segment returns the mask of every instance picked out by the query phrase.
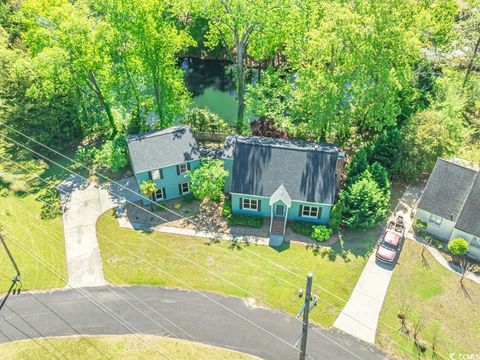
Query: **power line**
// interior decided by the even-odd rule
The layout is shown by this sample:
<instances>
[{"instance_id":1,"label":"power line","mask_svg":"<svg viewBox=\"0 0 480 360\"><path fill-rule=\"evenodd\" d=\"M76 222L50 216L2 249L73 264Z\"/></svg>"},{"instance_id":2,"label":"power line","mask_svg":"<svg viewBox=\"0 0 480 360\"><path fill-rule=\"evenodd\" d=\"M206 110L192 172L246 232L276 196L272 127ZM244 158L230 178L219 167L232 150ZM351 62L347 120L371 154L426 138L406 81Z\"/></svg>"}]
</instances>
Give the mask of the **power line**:
<instances>
[{"instance_id":1,"label":"power line","mask_svg":"<svg viewBox=\"0 0 480 360\"><path fill-rule=\"evenodd\" d=\"M138 193L99 173L78 162L42 143L41 143L34 139L5 124L4 125L15 132L29 139L45 148L82 167L90 171L128 191L138 196ZM48 161L86 180L84 177L41 154L21 144L4 134L0 134L2 136L22 147L34 153ZM260 255L245 248L245 250L266 261L299 278L302 278L300 276L289 269ZM159 203L159 206L181 218L194 224L208 231L208 228L189 219ZM259 267L234 254L230 253L245 262L285 282L286 280ZM315 286L330 295L344 302L348 301L336 294L318 285ZM136 207L137 207L153 216L165 221L165 219L154 213L147 210L128 200L125 201L129 203ZM161 244L145 236L145 238L150 240L161 246ZM339 308L338 306L327 302L323 301L331 306ZM149 201L151 200L142 195L140 197ZM250 293L250 294L262 301L262 298L257 297ZM394 329L391 325L384 323L387 326ZM188 261L199 266L199 265L188 259ZM213 245L225 251L226 249ZM112 194L120 198L122 197L118 195ZM242 290L248 293L249 292L244 289ZM213 275L219 277L219 276L213 273ZM238 288L236 284L232 285ZM228 282L228 280L223 279L223 280ZM292 283L287 281L289 283L293 285ZM202 268L207 271L207 270L200 266Z\"/></svg>"},{"instance_id":2,"label":"power line","mask_svg":"<svg viewBox=\"0 0 480 360\"><path fill-rule=\"evenodd\" d=\"M274 305L253 294L247 290L242 288L228 280L203 267L199 265L187 258L173 251L166 247L170 251L176 253L176 255L188 260L191 263L195 265L217 277L224 281L225 281L236 287L246 293L262 301L269 306L275 309L277 308ZM337 344L340 347L346 351L358 357L357 355L352 352L336 342L332 339L327 337L324 333L320 335L324 337L330 341ZM139 234L143 237L165 248L164 245L142 234ZM98 234L103 238L108 239L106 240L118 246L118 243L115 242L101 234ZM270 273L270 274L283 281L291 285L296 286L282 278ZM37 177L42 181L46 183L50 187L54 186L50 184L44 179ZM14 161L7 159L0 155L3 159L12 162ZM294 317L287 313L287 315L297 321ZM164 270L157 267L156 268L160 271L164 272ZM146 260L142 258L138 258L142 261L146 262ZM124 251L126 249L120 246ZM155 266L151 262L150 265ZM257 265L256 267L262 270ZM173 277L178 281L178 278ZM18 166L22 167L21 165L17 164ZM134 256L138 257L135 253ZM315 332L319 333L316 329ZM188 285L191 289L194 289ZM57 190L63 192L65 191ZM170 276L172 275L166 273Z\"/></svg>"},{"instance_id":3,"label":"power line","mask_svg":"<svg viewBox=\"0 0 480 360\"><path fill-rule=\"evenodd\" d=\"M154 267L159 271L163 273L172 278L178 282L189 288L193 291L196 292L202 296L207 298L226 310L233 313L235 315L251 324L270 335L284 343L288 346L297 350L288 342L259 325L252 321L244 317L233 310L220 303L206 294L195 289L183 281L177 278L166 271L160 268L140 257L124 247L120 246L114 241L100 234L104 238L110 243L113 244L130 253L139 259ZM79 290L78 288L74 288L70 286L68 286L74 289Z\"/></svg>"},{"instance_id":4,"label":"power line","mask_svg":"<svg viewBox=\"0 0 480 360\"><path fill-rule=\"evenodd\" d=\"M117 313L110 309L100 301L81 288L75 288L68 285L67 282L67 286L76 291L81 295L88 300L103 312L121 325L141 340L146 343L145 339L138 334L145 335L119 315ZM10 240L26 253L39 262L50 272L59 279L65 282L67 280L60 275L55 271L51 269L49 264L45 263L44 261L27 249L20 243L14 240L14 238L11 233L9 236ZM157 348L157 346L153 346L154 350L155 350L162 356L168 359L170 359Z\"/></svg>"},{"instance_id":5,"label":"power line","mask_svg":"<svg viewBox=\"0 0 480 360\"><path fill-rule=\"evenodd\" d=\"M86 180L84 177L73 171L54 161L30 148L17 142L6 135L0 134L20 146L34 153L48 161ZM75 163L92 172L92 170L80 163L75 161L51 148L46 145L42 144L26 135L22 134L22 135L50 150ZM301 277L297 274L279 264L246 249L249 252L295 276L300 278ZM242 258L239 259L257 268L262 271L271 275L287 283L293 284L280 277L265 270L249 262ZM165 221L167 220L147 210L128 200L125 201L160 219ZM347 301L327 289L317 285L317 287L332 296L345 302ZM211 273L215 276L229 282L228 280L224 279L218 275L188 259L186 259L190 262L206 271ZM137 193L130 189L98 173L97 174L106 179L111 180L115 184L137 195ZM198 224L166 207L162 206L162 207L182 218L195 224ZM164 245L140 233L140 235L160 246L165 247ZM247 290L239 288L243 291L251 295L260 300L262 299L250 293ZM322 301L332 306L337 308L339 307L325 301ZM186 258L182 255L177 253L179 257ZM265 303L274 308L276 308L267 302ZM171 250L167 247L169 251L176 253L175 251ZM226 250L221 247L217 247L224 251ZM237 285L230 282L234 286L238 287ZM21 134L21 133L12 128L16 132ZM41 181L45 179L39 177ZM200 226L206 229L203 225L199 225ZM121 196L113 194L120 198ZM11 161L11 160L5 158L6 160ZM150 200L142 196L144 198L150 201ZM237 255L233 254L234 256L238 257ZM325 337L322 333L321 335Z\"/></svg>"},{"instance_id":6,"label":"power line","mask_svg":"<svg viewBox=\"0 0 480 360\"><path fill-rule=\"evenodd\" d=\"M145 306L181 331L191 339L200 344L200 341L181 327L170 320L162 314L129 291L123 287L123 291L127 293ZM135 306L129 301L127 299L116 292L114 292L111 288L107 286L106 289L113 293L117 297L121 299L131 307L141 314L146 318L153 322L168 333L173 337L175 337L173 333L164 326L157 321L148 316L149 315ZM50 236L45 230L32 223L34 227L42 232L47 236ZM28 216L33 216L32 214L16 205L15 206ZM59 251L51 246L50 244L47 244L53 251L61 255ZM200 351L188 343L191 348L197 352ZM53 237L57 244L60 244L60 240ZM34 195L27 190L26 192L32 195ZM42 302L45 307L47 305ZM36 297L34 298L40 302ZM49 310L53 312L50 308ZM39 238L36 236L38 240Z\"/></svg>"},{"instance_id":7,"label":"power line","mask_svg":"<svg viewBox=\"0 0 480 360\"><path fill-rule=\"evenodd\" d=\"M314 328L312 328L314 331L323 337L327 338L327 339L343 349L344 350L359 358L361 358L360 357L352 352L351 351L332 339L327 337L326 335L320 332ZM81 176L75 173L70 170L65 168L57 163L40 154L38 154L47 160L58 165L67 170L79 176ZM322 299L321 300L321 301L333 307L339 307L326 301ZM156 244L160 244L159 243L149 238L142 234L139 234L149 240L155 242ZM335 294L325 289L324 290L333 295L337 298L343 300ZM54 186L39 177L38 178L46 183L50 186ZM295 286L295 285L290 282L289 282L282 278L278 278L281 280L291 284ZM109 242L114 244L117 246L119 246L117 243L110 241ZM101 234L99 234L99 235L108 240L108 238L107 238ZM120 246L120 247L124 250L126 250L131 253L130 251ZM142 258L138 258L142 261L146 261L145 262L147 261ZM5 160L13 162L14 161L4 158ZM360 321L354 318L351 318L358 322L360 322ZM260 297L254 296L255 297L263 301ZM164 271L162 270L157 267L158 271ZM318 288L323 289L323 287L317 286ZM155 265L150 263L149 264L155 267ZM138 257L137 255L132 253L134 256ZM249 293L249 292L243 289L245 292ZM264 301L266 304L270 304L269 303ZM276 307L269 305L273 308L275 308ZM28 149L33 152L35 152L34 151L27 148ZM208 272L212 273L211 271L207 270ZM214 274L215 276L219 277L218 275ZM287 271L291 272L288 268ZM286 314L289 315L291 318L291 314ZM17 165L21 167L21 165L17 164ZM171 275L167 273L167 275L171 276ZM350 317L352 317L347 314L346 315ZM235 285L234 283L234 286L239 287ZM179 280L175 278L177 281ZM194 290L196 289L190 288ZM266 259L269 261L271 260ZM368 327L367 325L364 326ZM386 335L381 334L384 336ZM157 214L152 214L155 215ZM204 293L199 293L202 294Z\"/></svg>"}]
</instances>

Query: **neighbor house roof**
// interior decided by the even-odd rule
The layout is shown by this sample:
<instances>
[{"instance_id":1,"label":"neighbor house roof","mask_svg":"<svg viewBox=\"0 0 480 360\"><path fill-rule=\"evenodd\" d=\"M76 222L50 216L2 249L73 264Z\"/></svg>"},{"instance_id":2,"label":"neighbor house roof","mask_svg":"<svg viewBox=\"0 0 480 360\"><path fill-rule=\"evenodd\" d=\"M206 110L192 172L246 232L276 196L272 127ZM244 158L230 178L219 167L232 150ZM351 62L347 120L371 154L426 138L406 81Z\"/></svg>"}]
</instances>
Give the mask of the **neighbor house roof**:
<instances>
[{"instance_id":1,"label":"neighbor house roof","mask_svg":"<svg viewBox=\"0 0 480 360\"><path fill-rule=\"evenodd\" d=\"M239 136L227 138L224 158L233 157L233 164L231 192L245 194L270 197L282 184L292 200L330 204L334 204L336 184L336 169L338 153L336 145L304 141L279 139L251 136Z\"/></svg>"},{"instance_id":2,"label":"neighbor house roof","mask_svg":"<svg viewBox=\"0 0 480 360\"><path fill-rule=\"evenodd\" d=\"M170 128L154 132L127 136L126 139L134 172L139 173L157 169L201 158L196 141L190 128L185 126L176 126Z\"/></svg>"},{"instance_id":3,"label":"neighbor house roof","mask_svg":"<svg viewBox=\"0 0 480 360\"><path fill-rule=\"evenodd\" d=\"M466 199L470 197L472 187L478 175L478 171L454 162L442 159L438 159L426 185L424 192L417 207L421 209L454 222L462 222L462 218L466 220L474 214L467 214L465 207L471 201Z\"/></svg>"},{"instance_id":4,"label":"neighbor house roof","mask_svg":"<svg viewBox=\"0 0 480 360\"><path fill-rule=\"evenodd\" d=\"M480 173L478 173L476 179L466 200L455 227L460 230L478 237L480 237Z\"/></svg>"}]
</instances>

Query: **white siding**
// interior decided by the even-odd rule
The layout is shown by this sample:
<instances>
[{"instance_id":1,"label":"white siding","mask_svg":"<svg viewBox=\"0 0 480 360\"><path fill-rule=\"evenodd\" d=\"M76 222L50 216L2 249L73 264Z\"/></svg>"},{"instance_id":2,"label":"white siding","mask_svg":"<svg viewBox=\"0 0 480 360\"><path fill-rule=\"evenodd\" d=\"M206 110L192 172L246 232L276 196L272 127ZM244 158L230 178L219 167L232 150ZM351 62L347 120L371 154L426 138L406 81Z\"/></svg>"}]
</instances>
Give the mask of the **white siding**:
<instances>
[{"instance_id":1,"label":"white siding","mask_svg":"<svg viewBox=\"0 0 480 360\"><path fill-rule=\"evenodd\" d=\"M428 212L421 209L417 209L416 218L426 222L427 226L426 231L439 238L447 241L451 239L451 236L454 229L455 223L442 217L442 222L439 226L430 222L430 218L432 214Z\"/></svg>"},{"instance_id":2,"label":"white siding","mask_svg":"<svg viewBox=\"0 0 480 360\"><path fill-rule=\"evenodd\" d=\"M452 231L451 239L458 238L462 238L466 240L467 240L470 244L474 236L470 234L464 232L460 230L455 228L453 232ZM480 260L480 248L475 247L473 246L469 246L469 255L479 260Z\"/></svg>"}]
</instances>

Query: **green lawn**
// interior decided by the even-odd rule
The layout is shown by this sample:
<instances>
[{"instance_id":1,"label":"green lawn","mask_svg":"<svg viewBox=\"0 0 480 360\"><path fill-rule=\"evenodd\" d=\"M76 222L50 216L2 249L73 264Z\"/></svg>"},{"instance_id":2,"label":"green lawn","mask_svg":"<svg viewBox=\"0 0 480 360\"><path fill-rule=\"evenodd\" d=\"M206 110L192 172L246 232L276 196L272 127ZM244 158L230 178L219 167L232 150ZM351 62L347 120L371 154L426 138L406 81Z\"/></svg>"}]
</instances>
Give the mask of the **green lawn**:
<instances>
[{"instance_id":1,"label":"green lawn","mask_svg":"<svg viewBox=\"0 0 480 360\"><path fill-rule=\"evenodd\" d=\"M303 245L292 244L288 249L278 250L270 247L250 244L236 246L224 241L209 246L209 240L159 233L141 233L120 227L110 213L101 216L97 224L97 230L105 277L111 284L139 284L183 288L188 287L241 297L249 297L248 292L282 310L295 314L303 301L298 298L298 289L305 286L305 279L308 272L314 272L314 284L324 287L344 298L348 298L365 264L368 253L366 249L360 251L360 245L356 244L355 251L356 255L347 251L355 240L345 241L342 248L338 243L333 249L327 248L313 249ZM314 291L323 299L336 305L332 308L321 302L312 314L312 320L323 326L331 326L344 303L318 288ZM233 283L238 285L240 289L166 250L171 249ZM278 263L299 275L299 278L275 266L267 261ZM162 269L178 278L178 281L162 273L150 264ZM366 236L370 232L362 232L361 236ZM162 245L155 244L153 240ZM291 283L287 284L282 279Z\"/></svg>"},{"instance_id":2,"label":"green lawn","mask_svg":"<svg viewBox=\"0 0 480 360\"><path fill-rule=\"evenodd\" d=\"M81 360L99 359L99 352L102 358L111 359L160 359L165 360L165 356L169 359L196 360L222 359L227 360L245 360L258 358L245 354L233 351L181 340L151 336L122 335L118 336L72 337L49 338L25 341L19 341L0 345L0 352L3 360L29 359L33 360L48 359L52 357ZM160 353L165 354L163 357Z\"/></svg>"},{"instance_id":3,"label":"green lawn","mask_svg":"<svg viewBox=\"0 0 480 360\"><path fill-rule=\"evenodd\" d=\"M51 266L52 270L65 279L67 275L63 234L62 217L51 220L40 220L40 213L41 204L31 195L19 197L11 193L6 196L0 196L0 224L4 230L4 237L19 267L24 290L33 289L45 289L65 286L65 282L59 279L43 266L36 258L40 258ZM0 245L0 292L5 292L11 283L11 277L16 273L3 248ZM34 255L29 255L26 251L30 251ZM21 246L16 245L15 243L21 244Z\"/></svg>"},{"instance_id":4,"label":"green lawn","mask_svg":"<svg viewBox=\"0 0 480 360\"><path fill-rule=\"evenodd\" d=\"M408 305L410 316L406 319L410 330L419 319L425 324L425 328L420 333L419 338L423 340L427 346L431 347L433 337L438 334L439 342L435 349L446 359L450 353L465 354L478 353L480 334L480 285L466 280L467 295L460 287L460 277L438 264L428 251L425 251L428 267L422 265L421 251L422 246L412 241L406 241L398 264L394 271L392 279L382 310L378 329L380 334L388 334L389 339L377 334L377 342L384 348L402 358L416 358L417 351L412 338L406 338L399 333L400 325L397 315L402 308ZM393 325L393 330L381 322ZM432 352L428 351L426 359L431 357Z\"/></svg>"}]
</instances>

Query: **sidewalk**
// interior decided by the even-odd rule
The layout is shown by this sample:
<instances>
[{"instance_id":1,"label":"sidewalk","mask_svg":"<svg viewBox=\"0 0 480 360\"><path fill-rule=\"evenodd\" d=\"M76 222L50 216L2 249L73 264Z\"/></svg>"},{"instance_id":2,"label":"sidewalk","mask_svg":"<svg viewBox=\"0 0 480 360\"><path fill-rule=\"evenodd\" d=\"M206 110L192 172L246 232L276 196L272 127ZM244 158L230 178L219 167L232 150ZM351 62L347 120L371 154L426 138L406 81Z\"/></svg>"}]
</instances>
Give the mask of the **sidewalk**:
<instances>
[{"instance_id":1,"label":"sidewalk","mask_svg":"<svg viewBox=\"0 0 480 360\"><path fill-rule=\"evenodd\" d=\"M382 266L376 263L375 253L372 253L349 299L344 308L334 323L334 327L369 343L375 343L376 331L380 313L383 303L392 275L394 266ZM406 227L405 232L410 232L411 222L409 215L419 198L423 190L423 185L408 186L394 211L396 213L403 213Z\"/></svg>"}]
</instances>

